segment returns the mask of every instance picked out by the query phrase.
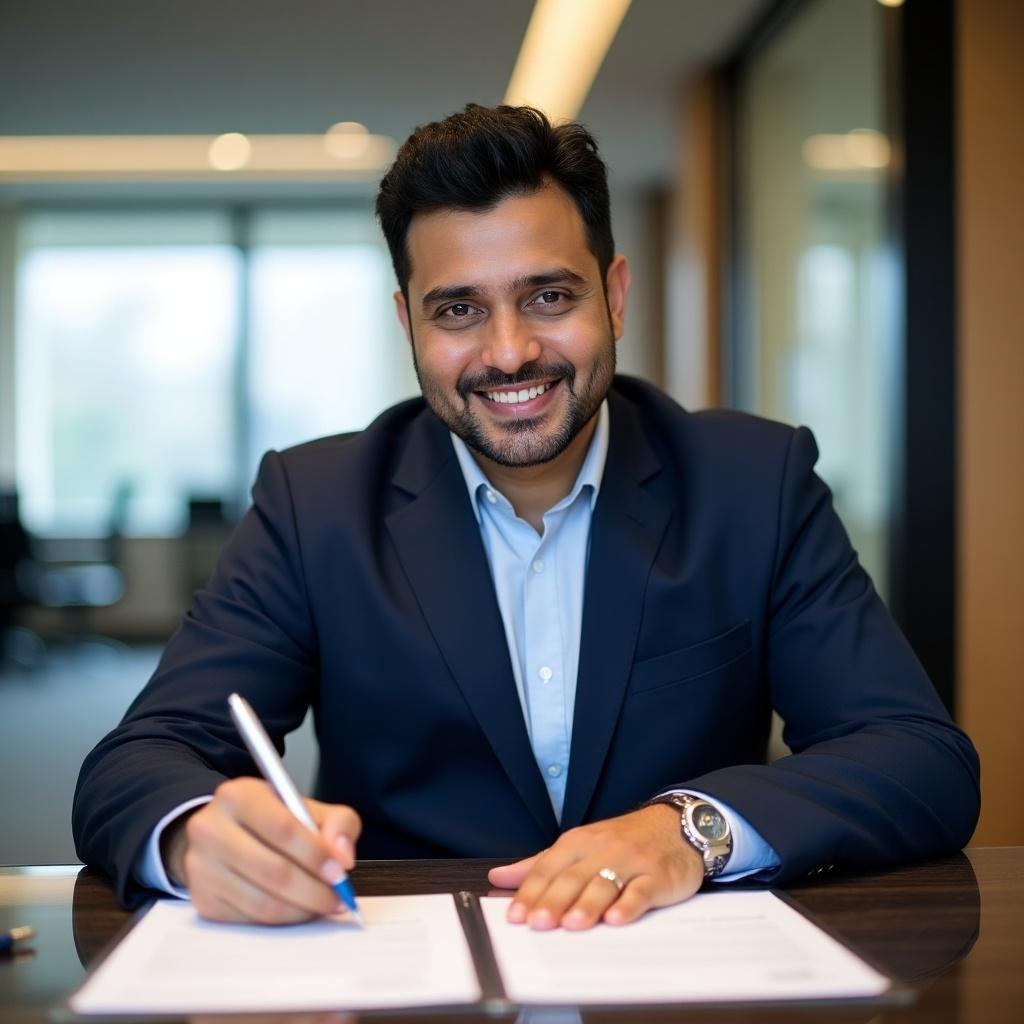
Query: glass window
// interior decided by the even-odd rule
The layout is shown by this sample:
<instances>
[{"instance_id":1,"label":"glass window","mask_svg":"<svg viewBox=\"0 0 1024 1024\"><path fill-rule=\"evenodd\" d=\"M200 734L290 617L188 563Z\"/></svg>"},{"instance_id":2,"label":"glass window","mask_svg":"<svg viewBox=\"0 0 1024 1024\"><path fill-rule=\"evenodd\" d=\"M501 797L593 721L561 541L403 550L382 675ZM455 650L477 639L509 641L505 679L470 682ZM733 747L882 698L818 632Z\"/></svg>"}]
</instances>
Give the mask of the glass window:
<instances>
[{"instance_id":1,"label":"glass window","mask_svg":"<svg viewBox=\"0 0 1024 1024\"><path fill-rule=\"evenodd\" d=\"M41 537L100 537L114 530L130 535L167 536L183 530L190 496L244 503L261 454L323 435L362 428L389 404L418 393L408 346L394 316L391 264L369 206L343 210L304 209L247 211L230 217L226 212L39 212L23 216L19 224L16 337L16 473L24 524Z\"/></svg>"},{"instance_id":2,"label":"glass window","mask_svg":"<svg viewBox=\"0 0 1024 1024\"><path fill-rule=\"evenodd\" d=\"M24 523L31 532L45 536L102 536L115 525L126 534L172 535L182 527L187 494L229 494L234 477L231 378L238 333L237 310L240 266L237 250L225 242L226 222L214 216L117 214L49 214L25 218L20 239L16 336L17 396L17 477Z\"/></svg>"},{"instance_id":3,"label":"glass window","mask_svg":"<svg viewBox=\"0 0 1024 1024\"><path fill-rule=\"evenodd\" d=\"M407 345L397 324L391 295L395 285L388 255L371 215L359 212L286 211L261 213L254 219L251 254L251 344L249 358L250 472L263 452L320 436L364 428L383 408L418 392Z\"/></svg>"}]
</instances>

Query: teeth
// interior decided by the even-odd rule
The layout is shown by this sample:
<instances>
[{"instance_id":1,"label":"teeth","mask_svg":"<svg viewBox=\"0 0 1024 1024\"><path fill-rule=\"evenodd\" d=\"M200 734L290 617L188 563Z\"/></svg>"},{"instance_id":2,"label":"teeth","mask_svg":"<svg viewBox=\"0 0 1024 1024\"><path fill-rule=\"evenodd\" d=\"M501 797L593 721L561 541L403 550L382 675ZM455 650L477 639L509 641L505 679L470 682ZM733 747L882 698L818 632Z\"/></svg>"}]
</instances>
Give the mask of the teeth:
<instances>
[{"instance_id":1,"label":"teeth","mask_svg":"<svg viewBox=\"0 0 1024 1024\"><path fill-rule=\"evenodd\" d=\"M499 404L521 403L534 399L548 390L553 384L543 384L518 391L494 391L485 393L488 399Z\"/></svg>"}]
</instances>

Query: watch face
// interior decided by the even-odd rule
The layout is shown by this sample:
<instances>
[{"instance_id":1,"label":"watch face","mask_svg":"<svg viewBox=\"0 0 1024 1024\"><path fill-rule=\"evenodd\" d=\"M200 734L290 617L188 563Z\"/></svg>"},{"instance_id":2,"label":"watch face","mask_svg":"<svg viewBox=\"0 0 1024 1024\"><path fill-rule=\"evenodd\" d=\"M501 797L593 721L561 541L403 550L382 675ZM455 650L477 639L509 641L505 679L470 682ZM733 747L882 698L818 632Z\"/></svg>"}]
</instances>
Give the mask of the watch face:
<instances>
[{"instance_id":1,"label":"watch face","mask_svg":"<svg viewBox=\"0 0 1024 1024\"><path fill-rule=\"evenodd\" d=\"M702 803L694 807L691 816L692 827L701 837L710 842L715 843L722 841L728 833L728 825L721 813L708 803Z\"/></svg>"}]
</instances>

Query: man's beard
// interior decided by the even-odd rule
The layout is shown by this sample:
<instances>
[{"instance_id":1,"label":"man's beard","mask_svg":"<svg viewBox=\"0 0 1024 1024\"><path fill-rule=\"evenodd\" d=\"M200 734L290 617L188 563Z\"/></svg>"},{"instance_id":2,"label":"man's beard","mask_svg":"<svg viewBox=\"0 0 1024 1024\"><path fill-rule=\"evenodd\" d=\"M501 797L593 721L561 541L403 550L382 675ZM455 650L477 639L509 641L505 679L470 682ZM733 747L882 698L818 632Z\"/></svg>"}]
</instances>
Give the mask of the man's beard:
<instances>
[{"instance_id":1,"label":"man's beard","mask_svg":"<svg viewBox=\"0 0 1024 1024\"><path fill-rule=\"evenodd\" d=\"M468 447L493 462L506 467L526 467L550 462L563 452L597 411L611 386L616 364L615 340L609 335L608 345L595 361L586 381L578 381L576 368L566 362L543 364L533 362L525 364L513 375L504 374L495 369L461 379L457 386L458 398L454 398L443 388L422 375L413 351L414 366L424 398L432 410ZM549 432L540 433L541 417L514 419L496 423L489 431L478 419L471 406L470 397L473 392L506 389L538 380L558 378L558 387L566 389L565 413L561 423Z\"/></svg>"}]
</instances>

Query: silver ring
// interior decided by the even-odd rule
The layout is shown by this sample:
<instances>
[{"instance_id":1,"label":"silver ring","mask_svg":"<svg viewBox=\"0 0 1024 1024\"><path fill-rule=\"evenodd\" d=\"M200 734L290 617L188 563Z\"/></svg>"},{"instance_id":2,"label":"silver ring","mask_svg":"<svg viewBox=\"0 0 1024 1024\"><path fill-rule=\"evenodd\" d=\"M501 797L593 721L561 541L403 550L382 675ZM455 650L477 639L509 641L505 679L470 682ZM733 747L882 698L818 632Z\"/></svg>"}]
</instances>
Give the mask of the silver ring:
<instances>
[{"instance_id":1,"label":"silver ring","mask_svg":"<svg viewBox=\"0 0 1024 1024\"><path fill-rule=\"evenodd\" d=\"M615 871L607 867L601 869L598 873L598 877L605 879L612 883L620 894L624 890L625 883Z\"/></svg>"}]
</instances>

